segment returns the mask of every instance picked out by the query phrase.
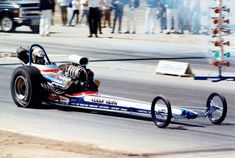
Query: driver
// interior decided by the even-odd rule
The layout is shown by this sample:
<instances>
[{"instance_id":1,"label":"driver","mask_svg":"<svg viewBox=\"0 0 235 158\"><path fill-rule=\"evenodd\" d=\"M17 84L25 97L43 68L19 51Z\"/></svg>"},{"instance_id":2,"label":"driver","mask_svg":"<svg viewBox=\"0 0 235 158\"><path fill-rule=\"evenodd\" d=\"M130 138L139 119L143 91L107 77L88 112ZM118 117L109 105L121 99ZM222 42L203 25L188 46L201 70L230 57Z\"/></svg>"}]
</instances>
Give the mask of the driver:
<instances>
[{"instance_id":1,"label":"driver","mask_svg":"<svg viewBox=\"0 0 235 158\"><path fill-rule=\"evenodd\" d=\"M32 53L32 62L35 64L45 65L45 53L39 48L35 48Z\"/></svg>"}]
</instances>

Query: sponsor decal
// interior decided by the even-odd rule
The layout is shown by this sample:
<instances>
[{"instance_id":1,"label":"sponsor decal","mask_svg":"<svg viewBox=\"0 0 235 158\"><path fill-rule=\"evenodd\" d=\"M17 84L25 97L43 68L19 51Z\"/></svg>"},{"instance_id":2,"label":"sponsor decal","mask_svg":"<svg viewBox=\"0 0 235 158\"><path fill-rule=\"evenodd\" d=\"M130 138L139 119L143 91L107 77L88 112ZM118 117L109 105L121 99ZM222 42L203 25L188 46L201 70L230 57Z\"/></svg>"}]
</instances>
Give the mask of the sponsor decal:
<instances>
[{"instance_id":1,"label":"sponsor decal","mask_svg":"<svg viewBox=\"0 0 235 158\"><path fill-rule=\"evenodd\" d=\"M109 109L118 111L122 108L119 107L112 107Z\"/></svg>"},{"instance_id":2,"label":"sponsor decal","mask_svg":"<svg viewBox=\"0 0 235 158\"><path fill-rule=\"evenodd\" d=\"M118 104L117 101L108 99L96 98L91 98L91 101L95 103L99 103L113 105L117 105Z\"/></svg>"},{"instance_id":3,"label":"sponsor decal","mask_svg":"<svg viewBox=\"0 0 235 158\"><path fill-rule=\"evenodd\" d=\"M71 98L71 102L76 103L77 101L77 99L73 98Z\"/></svg>"},{"instance_id":4,"label":"sponsor decal","mask_svg":"<svg viewBox=\"0 0 235 158\"><path fill-rule=\"evenodd\" d=\"M103 105L99 106L99 108L104 109L109 109L109 106L101 106Z\"/></svg>"},{"instance_id":5,"label":"sponsor decal","mask_svg":"<svg viewBox=\"0 0 235 158\"><path fill-rule=\"evenodd\" d=\"M128 109L126 108L120 108L121 111L128 111Z\"/></svg>"},{"instance_id":6,"label":"sponsor decal","mask_svg":"<svg viewBox=\"0 0 235 158\"><path fill-rule=\"evenodd\" d=\"M104 103L104 99L98 98L92 98L91 101L97 103Z\"/></svg>"},{"instance_id":7,"label":"sponsor decal","mask_svg":"<svg viewBox=\"0 0 235 158\"><path fill-rule=\"evenodd\" d=\"M74 103L70 103L70 105L75 105L76 106L78 104Z\"/></svg>"},{"instance_id":8,"label":"sponsor decal","mask_svg":"<svg viewBox=\"0 0 235 158\"><path fill-rule=\"evenodd\" d=\"M91 104L91 105L88 106L91 108L98 108L100 106L96 105Z\"/></svg>"},{"instance_id":9,"label":"sponsor decal","mask_svg":"<svg viewBox=\"0 0 235 158\"><path fill-rule=\"evenodd\" d=\"M117 105L117 101L113 100L106 100L106 104L115 105Z\"/></svg>"},{"instance_id":10,"label":"sponsor decal","mask_svg":"<svg viewBox=\"0 0 235 158\"><path fill-rule=\"evenodd\" d=\"M63 104L68 105L69 103L69 98L63 96L59 96L60 100L60 103Z\"/></svg>"},{"instance_id":11,"label":"sponsor decal","mask_svg":"<svg viewBox=\"0 0 235 158\"><path fill-rule=\"evenodd\" d=\"M86 105L84 104L76 104L82 107L84 107Z\"/></svg>"}]
</instances>

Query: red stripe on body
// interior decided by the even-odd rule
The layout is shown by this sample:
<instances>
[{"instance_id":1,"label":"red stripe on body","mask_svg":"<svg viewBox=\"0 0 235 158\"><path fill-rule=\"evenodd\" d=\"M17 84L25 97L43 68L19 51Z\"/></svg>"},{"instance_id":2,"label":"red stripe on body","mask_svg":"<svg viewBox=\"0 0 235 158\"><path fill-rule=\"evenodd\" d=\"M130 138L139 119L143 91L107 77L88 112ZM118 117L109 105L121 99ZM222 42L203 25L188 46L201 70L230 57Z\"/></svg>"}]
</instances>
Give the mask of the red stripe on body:
<instances>
[{"instance_id":1,"label":"red stripe on body","mask_svg":"<svg viewBox=\"0 0 235 158\"><path fill-rule=\"evenodd\" d=\"M59 70L60 69L47 69L43 70L41 70L39 71L47 73L52 72L57 73Z\"/></svg>"},{"instance_id":2,"label":"red stripe on body","mask_svg":"<svg viewBox=\"0 0 235 158\"><path fill-rule=\"evenodd\" d=\"M73 96L89 95L93 94L97 95L98 93L99 92L89 91L83 91L85 92L81 92L70 94L68 95Z\"/></svg>"}]
</instances>

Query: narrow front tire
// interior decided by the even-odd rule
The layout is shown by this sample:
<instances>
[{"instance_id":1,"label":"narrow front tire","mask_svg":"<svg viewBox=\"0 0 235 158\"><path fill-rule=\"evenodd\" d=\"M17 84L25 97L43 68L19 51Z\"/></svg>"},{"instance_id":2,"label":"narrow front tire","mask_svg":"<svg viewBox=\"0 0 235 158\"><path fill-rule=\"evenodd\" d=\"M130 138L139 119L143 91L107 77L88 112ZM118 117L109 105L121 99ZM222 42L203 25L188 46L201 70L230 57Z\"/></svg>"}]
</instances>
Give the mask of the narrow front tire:
<instances>
[{"instance_id":1,"label":"narrow front tire","mask_svg":"<svg viewBox=\"0 0 235 158\"><path fill-rule=\"evenodd\" d=\"M161 96L157 96L152 102L151 109L151 114L153 122L160 128L164 128L168 126L171 120L172 116L172 112L170 102L168 100Z\"/></svg>"},{"instance_id":2,"label":"narrow front tire","mask_svg":"<svg viewBox=\"0 0 235 158\"><path fill-rule=\"evenodd\" d=\"M214 124L221 124L224 120L226 116L227 112L227 102L224 96L220 94L216 93L213 93L208 97L206 105L207 109L207 115L210 121Z\"/></svg>"}]
</instances>

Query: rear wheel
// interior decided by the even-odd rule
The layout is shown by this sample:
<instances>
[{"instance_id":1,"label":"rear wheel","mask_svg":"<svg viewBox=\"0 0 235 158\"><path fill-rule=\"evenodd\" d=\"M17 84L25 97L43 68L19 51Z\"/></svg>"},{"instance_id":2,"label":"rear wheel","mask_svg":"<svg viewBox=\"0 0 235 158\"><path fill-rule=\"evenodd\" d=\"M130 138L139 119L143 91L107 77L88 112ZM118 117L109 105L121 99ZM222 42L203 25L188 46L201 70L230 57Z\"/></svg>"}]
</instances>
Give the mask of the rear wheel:
<instances>
[{"instance_id":1,"label":"rear wheel","mask_svg":"<svg viewBox=\"0 0 235 158\"><path fill-rule=\"evenodd\" d=\"M226 116L227 112L227 103L225 97L222 95L217 93L213 93L208 97L206 107L207 105L207 111L209 120L214 124L219 124L223 122Z\"/></svg>"},{"instance_id":2,"label":"rear wheel","mask_svg":"<svg viewBox=\"0 0 235 158\"><path fill-rule=\"evenodd\" d=\"M34 67L30 66L22 66L20 67L19 67L13 72L11 80L11 91L12 97L15 103L18 107L31 108L40 106L42 102L42 95L43 97L42 89L40 83L42 82L42 78L40 73L38 69Z\"/></svg>"},{"instance_id":3,"label":"rear wheel","mask_svg":"<svg viewBox=\"0 0 235 158\"><path fill-rule=\"evenodd\" d=\"M1 27L4 32L11 32L15 30L14 22L12 18L8 16L4 16L1 20Z\"/></svg>"},{"instance_id":4,"label":"rear wheel","mask_svg":"<svg viewBox=\"0 0 235 158\"><path fill-rule=\"evenodd\" d=\"M163 97L162 96L158 96L152 101L151 112L152 119L156 125L160 128L164 128L168 126L170 122L172 117L171 106L169 101Z\"/></svg>"}]
</instances>

